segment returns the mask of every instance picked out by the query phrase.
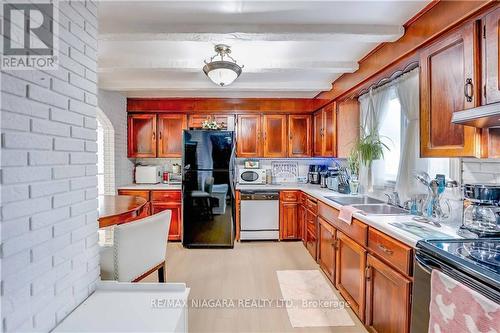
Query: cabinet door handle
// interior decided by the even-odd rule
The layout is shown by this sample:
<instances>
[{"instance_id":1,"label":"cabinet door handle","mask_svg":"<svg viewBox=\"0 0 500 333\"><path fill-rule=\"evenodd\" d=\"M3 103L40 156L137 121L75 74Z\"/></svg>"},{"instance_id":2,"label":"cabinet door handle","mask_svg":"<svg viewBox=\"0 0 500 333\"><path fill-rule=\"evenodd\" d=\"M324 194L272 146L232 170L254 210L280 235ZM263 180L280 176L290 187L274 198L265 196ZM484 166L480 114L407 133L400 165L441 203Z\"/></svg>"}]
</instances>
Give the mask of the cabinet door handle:
<instances>
[{"instance_id":1,"label":"cabinet door handle","mask_svg":"<svg viewBox=\"0 0 500 333\"><path fill-rule=\"evenodd\" d=\"M162 140L162 132L159 132L159 140Z\"/></svg>"},{"instance_id":2,"label":"cabinet door handle","mask_svg":"<svg viewBox=\"0 0 500 333\"><path fill-rule=\"evenodd\" d=\"M156 138L156 134L154 131L152 134L152 139L155 140Z\"/></svg>"},{"instance_id":3,"label":"cabinet door handle","mask_svg":"<svg viewBox=\"0 0 500 333\"><path fill-rule=\"evenodd\" d=\"M382 244L378 244L377 247L384 252L389 255L392 255L393 253L394 252L383 245Z\"/></svg>"},{"instance_id":4,"label":"cabinet door handle","mask_svg":"<svg viewBox=\"0 0 500 333\"><path fill-rule=\"evenodd\" d=\"M464 93L467 102L472 102L473 94L473 85L472 80L471 78L467 78L464 87Z\"/></svg>"},{"instance_id":5,"label":"cabinet door handle","mask_svg":"<svg viewBox=\"0 0 500 333\"><path fill-rule=\"evenodd\" d=\"M368 282L371 278L371 268L370 266L366 266L365 271L365 278Z\"/></svg>"}]
</instances>

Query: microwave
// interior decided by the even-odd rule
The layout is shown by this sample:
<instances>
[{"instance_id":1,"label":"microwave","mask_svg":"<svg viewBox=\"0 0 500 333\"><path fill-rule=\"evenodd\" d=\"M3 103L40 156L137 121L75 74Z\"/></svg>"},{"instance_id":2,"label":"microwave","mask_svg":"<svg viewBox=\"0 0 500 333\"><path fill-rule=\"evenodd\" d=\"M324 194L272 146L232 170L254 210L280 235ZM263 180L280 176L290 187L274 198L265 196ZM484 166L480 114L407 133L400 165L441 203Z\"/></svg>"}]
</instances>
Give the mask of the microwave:
<instances>
[{"instance_id":1,"label":"microwave","mask_svg":"<svg viewBox=\"0 0 500 333\"><path fill-rule=\"evenodd\" d=\"M160 166L136 166L135 171L135 183L140 184L156 184L161 182L162 178L162 167Z\"/></svg>"},{"instance_id":2,"label":"microwave","mask_svg":"<svg viewBox=\"0 0 500 333\"><path fill-rule=\"evenodd\" d=\"M266 169L240 169L238 172L238 180L237 180L239 184L253 184L251 185L260 184L266 184Z\"/></svg>"}]
</instances>

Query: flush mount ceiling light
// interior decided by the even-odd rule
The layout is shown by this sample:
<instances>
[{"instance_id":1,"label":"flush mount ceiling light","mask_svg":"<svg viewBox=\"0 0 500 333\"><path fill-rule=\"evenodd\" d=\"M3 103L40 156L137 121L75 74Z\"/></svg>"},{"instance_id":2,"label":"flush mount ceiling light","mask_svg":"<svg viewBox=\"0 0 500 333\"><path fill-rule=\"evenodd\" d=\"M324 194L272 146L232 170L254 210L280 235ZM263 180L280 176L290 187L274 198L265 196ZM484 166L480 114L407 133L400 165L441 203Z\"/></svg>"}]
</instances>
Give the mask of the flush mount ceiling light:
<instances>
[{"instance_id":1,"label":"flush mount ceiling light","mask_svg":"<svg viewBox=\"0 0 500 333\"><path fill-rule=\"evenodd\" d=\"M214 47L216 54L210 58L209 62L205 61L205 65L203 68L204 72L210 80L221 87L229 85L241 74L243 66L239 66L234 59L230 56L231 50L229 46L223 44L219 44ZM229 58L231 61L226 60L223 58ZM220 60L216 59L218 56Z\"/></svg>"}]
</instances>

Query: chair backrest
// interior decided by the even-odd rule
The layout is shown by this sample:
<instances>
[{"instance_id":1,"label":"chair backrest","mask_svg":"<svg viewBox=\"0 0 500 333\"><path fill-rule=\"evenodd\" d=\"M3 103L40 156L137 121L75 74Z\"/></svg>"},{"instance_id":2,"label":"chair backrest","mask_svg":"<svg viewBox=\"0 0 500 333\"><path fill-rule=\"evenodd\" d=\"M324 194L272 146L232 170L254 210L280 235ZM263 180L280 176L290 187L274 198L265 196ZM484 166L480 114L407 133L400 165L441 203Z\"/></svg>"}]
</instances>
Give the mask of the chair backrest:
<instances>
[{"instance_id":1,"label":"chair backrest","mask_svg":"<svg viewBox=\"0 0 500 333\"><path fill-rule=\"evenodd\" d=\"M205 179L204 190L204 191L210 194L212 193L214 182L214 177L208 177Z\"/></svg>"},{"instance_id":2,"label":"chair backrest","mask_svg":"<svg viewBox=\"0 0 500 333\"><path fill-rule=\"evenodd\" d=\"M115 279L121 282L129 282L161 263L164 262L165 258L168 235L171 219L171 211L167 210L148 217L120 225L116 226L114 232L114 271Z\"/></svg>"}]
</instances>

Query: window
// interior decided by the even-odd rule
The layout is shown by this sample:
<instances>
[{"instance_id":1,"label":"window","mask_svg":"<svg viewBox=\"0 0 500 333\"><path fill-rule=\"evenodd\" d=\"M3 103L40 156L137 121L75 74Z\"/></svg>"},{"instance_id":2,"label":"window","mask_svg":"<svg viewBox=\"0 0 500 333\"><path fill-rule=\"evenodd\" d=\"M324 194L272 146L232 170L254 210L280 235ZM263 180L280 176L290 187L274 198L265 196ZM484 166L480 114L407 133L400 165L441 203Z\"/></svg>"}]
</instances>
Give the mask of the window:
<instances>
[{"instance_id":1,"label":"window","mask_svg":"<svg viewBox=\"0 0 500 333\"><path fill-rule=\"evenodd\" d=\"M401 107L398 98L391 98L387 105L388 109L383 120L381 122L379 132L383 141L389 148L389 150L384 150L383 168L384 172L384 183L392 182L396 182L401 151L401 132L402 125L401 118Z\"/></svg>"},{"instance_id":2,"label":"window","mask_svg":"<svg viewBox=\"0 0 500 333\"><path fill-rule=\"evenodd\" d=\"M374 162L374 169L379 172L383 172L383 187L393 187L397 179L400 158L402 149L404 149L402 142L406 128L406 122L401 112L401 106L398 98L393 94L386 105L387 109L382 120L381 119L379 132L383 141L389 148L389 150L384 150L384 160ZM452 170L453 160L446 158L416 158L415 171L425 171L433 178L438 174L445 174L447 178L453 177Z\"/></svg>"},{"instance_id":3,"label":"window","mask_svg":"<svg viewBox=\"0 0 500 333\"><path fill-rule=\"evenodd\" d=\"M97 169L98 191L98 195L104 195L105 191L104 186L104 130L100 121L97 119Z\"/></svg>"},{"instance_id":4,"label":"window","mask_svg":"<svg viewBox=\"0 0 500 333\"><path fill-rule=\"evenodd\" d=\"M99 107L97 110L97 170L98 192L99 195L111 194L115 194L115 174L114 153L115 149L114 142L114 129L110 120Z\"/></svg>"}]
</instances>

